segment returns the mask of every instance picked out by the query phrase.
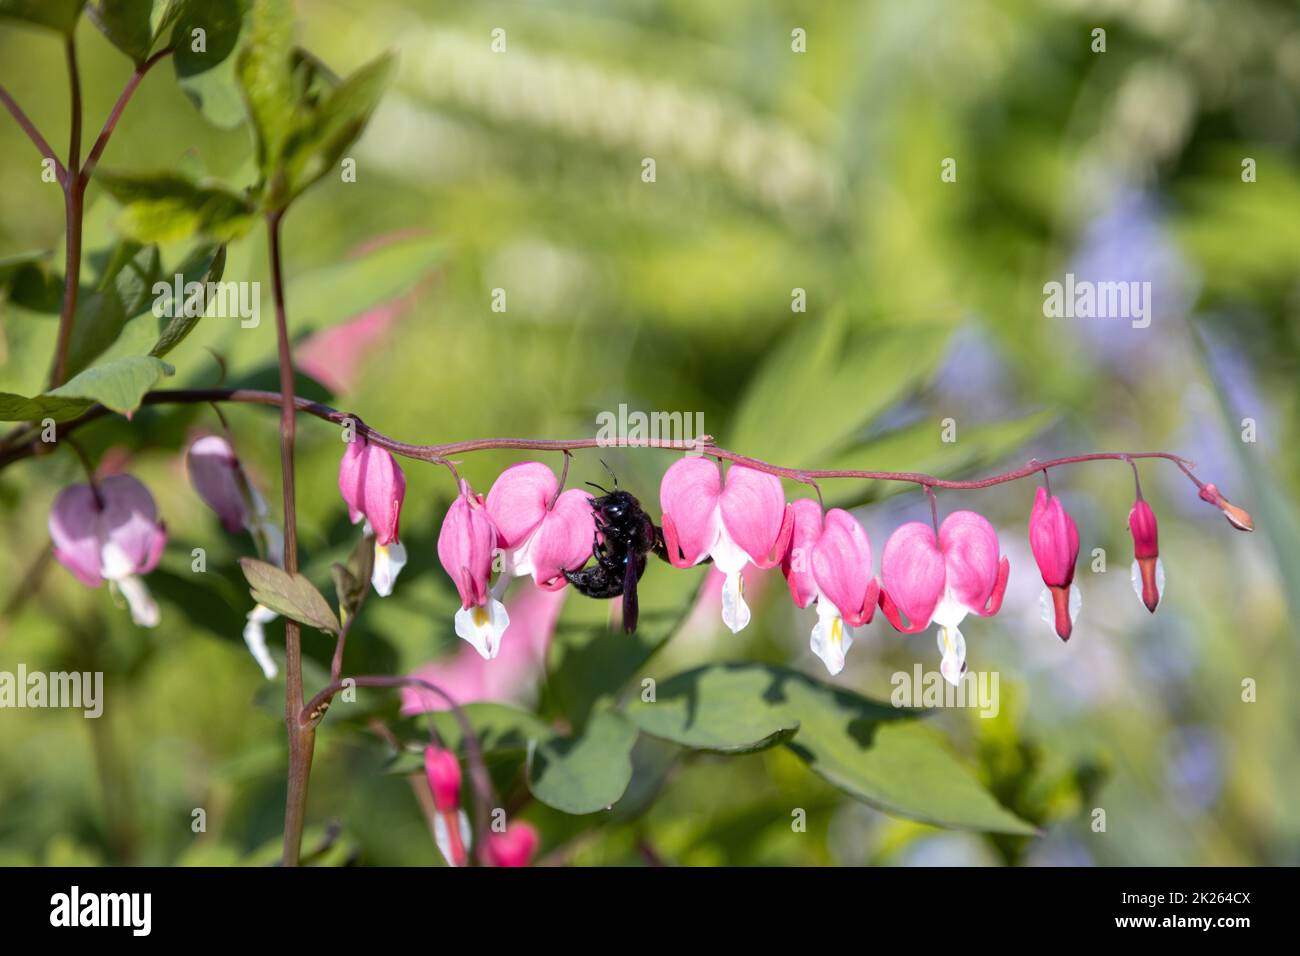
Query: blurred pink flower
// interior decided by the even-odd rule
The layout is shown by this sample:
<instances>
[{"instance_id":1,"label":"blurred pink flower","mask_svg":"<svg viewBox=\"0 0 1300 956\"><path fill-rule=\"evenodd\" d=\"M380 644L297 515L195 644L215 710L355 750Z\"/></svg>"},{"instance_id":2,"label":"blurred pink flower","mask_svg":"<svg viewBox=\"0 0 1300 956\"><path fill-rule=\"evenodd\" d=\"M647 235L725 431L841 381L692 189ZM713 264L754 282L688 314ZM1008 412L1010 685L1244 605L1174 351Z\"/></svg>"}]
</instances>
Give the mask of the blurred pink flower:
<instances>
[{"instance_id":1,"label":"blurred pink flower","mask_svg":"<svg viewBox=\"0 0 1300 956\"><path fill-rule=\"evenodd\" d=\"M493 865L499 867L525 867L529 865L540 844L540 837L535 827L525 821L517 821L509 824L504 833L490 833L487 838L488 855Z\"/></svg>"},{"instance_id":2,"label":"blurred pink flower","mask_svg":"<svg viewBox=\"0 0 1300 956\"><path fill-rule=\"evenodd\" d=\"M65 487L54 502L48 521L55 558L87 586L98 587L102 580L108 580L127 600L135 624L147 627L157 626L160 613L141 577L157 567L166 541L165 527L158 517L156 505L148 489L135 476L120 474L101 478L93 489L90 484L76 484Z\"/></svg>"},{"instance_id":3,"label":"blurred pink flower","mask_svg":"<svg viewBox=\"0 0 1300 956\"><path fill-rule=\"evenodd\" d=\"M550 590L524 585L508 603L512 640L503 644L495 660L487 661L472 647L462 646L453 657L428 663L411 675L440 686L460 704L486 700L518 702L532 687L544 668L545 656L568 589ZM402 690L402 714L407 715L448 708L442 698L426 690L408 687Z\"/></svg>"}]
</instances>

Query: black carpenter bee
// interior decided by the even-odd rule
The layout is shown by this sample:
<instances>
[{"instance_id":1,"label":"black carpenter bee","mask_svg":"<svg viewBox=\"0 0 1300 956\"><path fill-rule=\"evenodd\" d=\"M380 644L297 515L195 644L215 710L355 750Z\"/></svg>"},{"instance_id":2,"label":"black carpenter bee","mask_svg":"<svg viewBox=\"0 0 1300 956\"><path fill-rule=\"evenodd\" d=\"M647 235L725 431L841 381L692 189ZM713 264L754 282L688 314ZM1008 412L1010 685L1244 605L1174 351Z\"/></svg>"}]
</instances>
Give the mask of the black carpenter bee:
<instances>
[{"instance_id":1,"label":"black carpenter bee","mask_svg":"<svg viewBox=\"0 0 1300 956\"><path fill-rule=\"evenodd\" d=\"M630 493L619 489L615 477L613 491L588 482L594 488L602 492L602 496L588 499L593 511L596 529L592 552L596 564L577 570L563 572L567 580L583 595L595 598L623 597L623 625L626 632L635 632L638 615L637 584L646 567L648 553L654 551L666 559L666 552L661 531L642 508L637 498Z\"/></svg>"}]
</instances>

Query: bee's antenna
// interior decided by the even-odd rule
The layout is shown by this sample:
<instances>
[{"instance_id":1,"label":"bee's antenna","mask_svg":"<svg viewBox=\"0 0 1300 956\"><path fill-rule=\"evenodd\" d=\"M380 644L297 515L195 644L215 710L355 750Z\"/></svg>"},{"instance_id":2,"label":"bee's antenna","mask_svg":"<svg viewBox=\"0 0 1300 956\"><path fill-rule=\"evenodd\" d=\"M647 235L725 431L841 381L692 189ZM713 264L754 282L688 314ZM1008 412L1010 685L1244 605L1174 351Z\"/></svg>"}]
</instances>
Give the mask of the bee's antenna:
<instances>
[{"instance_id":1,"label":"bee's antenna","mask_svg":"<svg viewBox=\"0 0 1300 956\"><path fill-rule=\"evenodd\" d=\"M600 491L605 495L609 495L611 492L599 485L593 482L588 481L584 483Z\"/></svg>"},{"instance_id":2,"label":"bee's antenna","mask_svg":"<svg viewBox=\"0 0 1300 956\"><path fill-rule=\"evenodd\" d=\"M607 463L602 458L601 463L613 480L614 488L616 491L618 488L618 480L616 475Z\"/></svg>"}]
</instances>

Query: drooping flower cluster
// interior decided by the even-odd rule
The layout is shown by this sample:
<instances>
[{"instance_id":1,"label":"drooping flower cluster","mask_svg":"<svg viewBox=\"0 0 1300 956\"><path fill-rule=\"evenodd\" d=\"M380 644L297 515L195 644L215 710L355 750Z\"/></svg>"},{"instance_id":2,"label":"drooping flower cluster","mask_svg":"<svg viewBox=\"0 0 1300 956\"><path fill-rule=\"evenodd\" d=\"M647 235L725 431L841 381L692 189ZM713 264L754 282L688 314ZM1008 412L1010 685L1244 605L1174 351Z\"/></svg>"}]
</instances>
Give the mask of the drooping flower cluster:
<instances>
[{"instance_id":1,"label":"drooping flower cluster","mask_svg":"<svg viewBox=\"0 0 1300 956\"><path fill-rule=\"evenodd\" d=\"M805 498L787 504L780 480L770 472L735 463L724 473L720 463L701 457L686 457L669 466L660 485L662 531L656 550L679 569L711 561L722 576L721 617L733 634L745 628L753 616L745 600L743 574L780 566L796 607L816 609L809 645L833 675L842 671L857 630L870 623L878 606L895 630L912 635L935 625L942 677L956 685L966 670L966 641L960 627L968 615L990 617L1000 610L1011 570L991 522L971 510L954 511L940 523L907 522L887 538L876 576L868 533L851 513ZM583 567L602 543L601 526L592 520L592 499L578 489L561 493L553 471L538 462L524 462L506 470L483 499L464 483L443 524L438 555L462 598L455 629L489 661L496 656L510 619L499 599L511 577L531 575L539 588L563 588L566 573ZM1060 499L1042 487L1036 492L1028 527L1030 547L1045 585L1040 601L1043 616L1062 640L1070 639L1083 600L1074 579L1080 544L1078 527ZM1164 568L1159 559L1155 516L1140 492L1128 519L1135 543L1134 585L1145 606L1154 611L1164 587ZM1227 502L1213 485L1203 485L1200 496L1220 508L1236 527L1250 527L1249 515ZM490 583L495 554L499 555L497 583Z\"/></svg>"}]
</instances>

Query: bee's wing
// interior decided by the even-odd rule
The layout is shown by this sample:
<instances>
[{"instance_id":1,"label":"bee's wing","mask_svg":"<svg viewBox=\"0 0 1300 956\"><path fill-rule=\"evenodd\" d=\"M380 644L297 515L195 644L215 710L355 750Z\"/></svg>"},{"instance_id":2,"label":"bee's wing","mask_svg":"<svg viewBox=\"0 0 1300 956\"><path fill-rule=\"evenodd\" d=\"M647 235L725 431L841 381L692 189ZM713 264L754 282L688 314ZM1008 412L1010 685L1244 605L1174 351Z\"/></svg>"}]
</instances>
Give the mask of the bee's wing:
<instances>
[{"instance_id":1,"label":"bee's wing","mask_svg":"<svg viewBox=\"0 0 1300 956\"><path fill-rule=\"evenodd\" d=\"M638 562L632 554L626 564L623 586L623 625L625 632L630 633L634 632L636 628L639 610L637 589L638 583Z\"/></svg>"}]
</instances>

